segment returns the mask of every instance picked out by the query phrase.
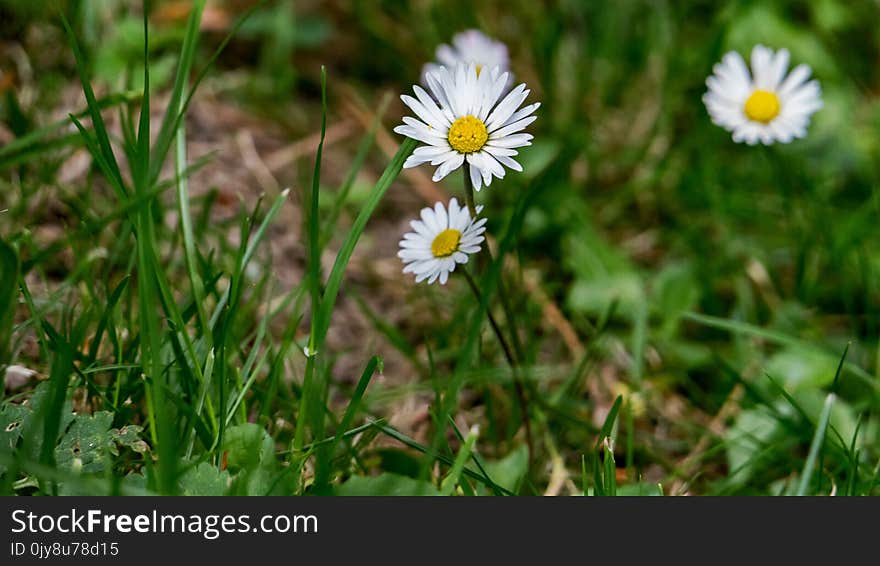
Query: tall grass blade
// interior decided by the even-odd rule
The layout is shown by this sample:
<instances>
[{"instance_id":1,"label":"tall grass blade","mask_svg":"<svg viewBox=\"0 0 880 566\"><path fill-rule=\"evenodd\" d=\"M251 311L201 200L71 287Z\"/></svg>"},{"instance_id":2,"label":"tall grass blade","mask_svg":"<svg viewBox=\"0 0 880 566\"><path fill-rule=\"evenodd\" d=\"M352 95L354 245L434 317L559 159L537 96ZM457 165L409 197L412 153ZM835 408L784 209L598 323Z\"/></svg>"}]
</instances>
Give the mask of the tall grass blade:
<instances>
[{"instance_id":1,"label":"tall grass blade","mask_svg":"<svg viewBox=\"0 0 880 566\"><path fill-rule=\"evenodd\" d=\"M441 493L448 496L453 494L456 486L460 481L465 464L470 457L479 434L479 430L475 425L469 432L456 458L450 471L441 483Z\"/></svg>"},{"instance_id":2,"label":"tall grass blade","mask_svg":"<svg viewBox=\"0 0 880 566\"><path fill-rule=\"evenodd\" d=\"M20 262L17 250L0 238L0 369L11 361L9 348L15 311L17 306L17 293L20 268Z\"/></svg>"},{"instance_id":3,"label":"tall grass blade","mask_svg":"<svg viewBox=\"0 0 880 566\"><path fill-rule=\"evenodd\" d=\"M826 432L829 422L833 405L836 398L835 393L830 393L826 398L818 421L815 434L812 441L806 462L801 475L799 484L796 495L803 496L807 494L819 453L824 443Z\"/></svg>"}]
</instances>

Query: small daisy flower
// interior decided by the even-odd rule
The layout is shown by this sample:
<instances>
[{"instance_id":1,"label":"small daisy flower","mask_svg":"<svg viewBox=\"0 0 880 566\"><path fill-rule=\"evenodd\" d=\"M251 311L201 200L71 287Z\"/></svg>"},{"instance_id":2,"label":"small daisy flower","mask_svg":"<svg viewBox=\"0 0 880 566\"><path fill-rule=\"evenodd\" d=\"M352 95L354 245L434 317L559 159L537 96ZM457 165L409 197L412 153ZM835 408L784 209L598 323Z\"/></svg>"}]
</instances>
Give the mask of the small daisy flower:
<instances>
[{"instance_id":1,"label":"small daisy flower","mask_svg":"<svg viewBox=\"0 0 880 566\"><path fill-rule=\"evenodd\" d=\"M411 225L415 232L406 233L399 244L401 249L398 254L405 264L403 273L415 273L417 283L427 279L430 285L437 280L443 285L447 282L449 274L454 271L457 265L467 263L470 254L477 253L484 238L486 219L472 219L467 207L461 207L455 197L449 201L448 211L440 201L432 208L427 206L421 210L421 220L411 220ZM482 207L476 208L478 214Z\"/></svg>"},{"instance_id":2,"label":"small daisy flower","mask_svg":"<svg viewBox=\"0 0 880 566\"><path fill-rule=\"evenodd\" d=\"M810 67L804 64L799 65L787 74L790 54L786 48L775 51L761 45L756 45L751 52L751 73L742 57L736 52L728 52L713 69L714 74L707 79L708 92L704 95L703 100L714 123L732 132L734 141L753 145L759 142L769 145L775 142L788 143L795 139L804 137L812 114L822 107L821 90L817 80L807 81L811 73Z\"/></svg>"},{"instance_id":3,"label":"small daisy flower","mask_svg":"<svg viewBox=\"0 0 880 566\"><path fill-rule=\"evenodd\" d=\"M493 177L504 178L505 167L522 172L522 166L511 157L518 154L515 148L531 145L532 134L519 133L537 118L532 114L541 104L535 103L519 108L530 93L525 84L521 84L502 97L509 75L496 67L477 74L475 63L460 64L453 70L442 67L426 76L431 95L418 85L413 86L416 98L402 94L401 99L419 118L403 117L404 124L396 127L395 132L429 144L417 148L404 164L404 168L414 167L426 162L439 166L432 177L436 183L467 161L470 166L470 181L478 192L483 185L489 186Z\"/></svg>"},{"instance_id":4,"label":"small daisy flower","mask_svg":"<svg viewBox=\"0 0 880 566\"><path fill-rule=\"evenodd\" d=\"M436 54L437 63L426 64L423 71L423 83L428 72L436 72L441 65L453 69L460 63L475 65L478 73L484 68L498 67L502 73L509 70L509 60L508 49L504 43L494 40L478 30L471 29L456 34L452 40L452 45L442 44L436 48Z\"/></svg>"}]
</instances>

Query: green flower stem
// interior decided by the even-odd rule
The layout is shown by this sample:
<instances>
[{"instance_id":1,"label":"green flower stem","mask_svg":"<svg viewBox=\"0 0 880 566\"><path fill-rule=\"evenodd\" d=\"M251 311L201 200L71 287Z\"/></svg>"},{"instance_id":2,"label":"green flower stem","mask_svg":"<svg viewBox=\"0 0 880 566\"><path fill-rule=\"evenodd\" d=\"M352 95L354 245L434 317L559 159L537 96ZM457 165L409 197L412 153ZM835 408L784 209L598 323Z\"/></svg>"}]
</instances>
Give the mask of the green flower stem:
<instances>
[{"instance_id":1,"label":"green flower stem","mask_svg":"<svg viewBox=\"0 0 880 566\"><path fill-rule=\"evenodd\" d=\"M465 193L466 203L472 219L476 219L477 214L475 202L474 188L470 176L470 166L466 161L463 166Z\"/></svg>"},{"instance_id":2,"label":"green flower stem","mask_svg":"<svg viewBox=\"0 0 880 566\"><path fill-rule=\"evenodd\" d=\"M534 453L531 428L529 416L529 406L524 383L520 375L517 361L512 354L511 350L497 321L491 311L491 309L487 309L487 316L491 326L501 346L513 374L513 380L520 408L523 414L529 458L530 463ZM471 275L466 269L462 269L464 276L478 303L482 302L482 295L476 283Z\"/></svg>"},{"instance_id":3,"label":"green flower stem","mask_svg":"<svg viewBox=\"0 0 880 566\"><path fill-rule=\"evenodd\" d=\"M523 360L523 348L514 324L514 320L513 311L502 279L498 280L498 293L511 336L511 341L514 353L520 362ZM466 202L472 219L476 219L476 208L474 195L474 191L470 176L470 166L466 161L464 164L464 179ZM487 242L485 248L485 257L490 264L494 259ZM480 263L480 267L485 269L485 264Z\"/></svg>"},{"instance_id":4,"label":"green flower stem","mask_svg":"<svg viewBox=\"0 0 880 566\"><path fill-rule=\"evenodd\" d=\"M491 326L498 339L507 360L512 369L516 372L517 362L513 356L509 345L495 317L490 310L487 310L487 316ZM477 301L481 301L481 293L471 274L465 269L461 269L470 288L476 297Z\"/></svg>"}]
</instances>

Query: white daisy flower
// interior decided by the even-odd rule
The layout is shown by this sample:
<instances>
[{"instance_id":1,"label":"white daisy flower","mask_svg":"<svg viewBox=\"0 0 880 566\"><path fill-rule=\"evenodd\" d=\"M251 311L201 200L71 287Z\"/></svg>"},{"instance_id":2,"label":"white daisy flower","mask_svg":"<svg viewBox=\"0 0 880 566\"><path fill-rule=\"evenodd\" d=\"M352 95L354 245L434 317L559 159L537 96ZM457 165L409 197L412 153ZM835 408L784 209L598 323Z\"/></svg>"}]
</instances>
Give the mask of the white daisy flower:
<instances>
[{"instance_id":1,"label":"white daisy flower","mask_svg":"<svg viewBox=\"0 0 880 566\"><path fill-rule=\"evenodd\" d=\"M445 44L438 45L435 55L438 63L427 63L423 70L423 83L427 82L425 76L430 72L436 72L441 65L453 69L460 63L475 65L479 74L483 68L498 67L502 73L509 70L509 60L508 49L504 43L494 40L478 30L471 29L456 34L452 40L452 46Z\"/></svg>"},{"instance_id":2,"label":"white daisy flower","mask_svg":"<svg viewBox=\"0 0 880 566\"><path fill-rule=\"evenodd\" d=\"M520 132L536 119L532 114L541 104L535 103L519 108L530 93L525 84L521 84L502 97L509 75L496 68L478 74L474 63L466 65L460 64L453 70L442 67L426 76L431 95L418 85L413 86L417 99L407 95L400 96L403 101L419 118L403 117L404 125L395 127L394 132L422 141L428 145L418 147L404 163L403 168L414 167L426 162L439 166L432 177L436 183L467 161L470 166L470 181L477 192L483 185L489 186L493 177L504 178L505 167L522 172L522 166L511 157L518 154L515 148L531 145L532 135Z\"/></svg>"},{"instance_id":3,"label":"white daisy flower","mask_svg":"<svg viewBox=\"0 0 880 566\"><path fill-rule=\"evenodd\" d=\"M734 141L753 145L759 142L769 145L775 142L788 143L795 139L804 137L812 114L822 107L821 90L817 80L807 81L811 73L810 67L804 64L798 65L787 75L790 55L787 49L781 49L775 52L761 44L753 48L751 55L751 72L741 56L735 52L728 52L713 69L714 74L707 79L708 92L704 95L703 100L714 123L732 132Z\"/></svg>"},{"instance_id":4,"label":"white daisy flower","mask_svg":"<svg viewBox=\"0 0 880 566\"><path fill-rule=\"evenodd\" d=\"M399 244L401 249L398 254L405 264L403 272L416 274L416 284L426 279L430 285L439 279L441 284L446 284L450 272L454 271L457 265L467 263L470 254L477 253L484 238L486 219L471 219L468 209L459 205L455 197L449 201L448 211L440 201L432 208L427 206L421 210L421 220L411 220L411 225L415 232L406 233ZM477 213L483 208L478 206Z\"/></svg>"}]
</instances>

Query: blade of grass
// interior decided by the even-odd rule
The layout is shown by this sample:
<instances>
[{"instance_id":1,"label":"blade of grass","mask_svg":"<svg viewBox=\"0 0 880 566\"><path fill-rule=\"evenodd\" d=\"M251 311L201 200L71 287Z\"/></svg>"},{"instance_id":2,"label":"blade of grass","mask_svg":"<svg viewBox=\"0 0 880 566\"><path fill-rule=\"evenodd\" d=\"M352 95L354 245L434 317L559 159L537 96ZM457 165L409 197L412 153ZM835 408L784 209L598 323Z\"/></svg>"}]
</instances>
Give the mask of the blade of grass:
<instances>
[{"instance_id":1,"label":"blade of grass","mask_svg":"<svg viewBox=\"0 0 880 566\"><path fill-rule=\"evenodd\" d=\"M843 365L846 359L851 343L847 343L843 353L839 361L831 387L831 393L836 395L838 392ZM825 466L825 451L820 449L819 460L819 470L823 470ZM816 491L821 493L822 489L822 475L820 472L818 479ZM846 442L839 435L835 429L834 433L838 436L842 446L846 448Z\"/></svg>"},{"instance_id":2,"label":"blade of grass","mask_svg":"<svg viewBox=\"0 0 880 566\"><path fill-rule=\"evenodd\" d=\"M162 328L156 309L157 295L158 262L152 261L156 254L157 245L153 220L153 199L147 199L136 211L136 241L138 274L137 283L139 315L141 326L141 357L148 377L147 384L150 396L149 401L152 409L149 413L151 427L155 427L155 439L157 443L159 492L172 494L176 488L177 437L165 398L165 393L168 388L161 358ZM126 153L136 155L137 160L132 163L132 176L136 194L145 195L152 188L149 179L150 156L150 89L149 39L148 11L145 6L143 17L144 41L144 81L137 135L137 148Z\"/></svg>"},{"instance_id":3,"label":"blade of grass","mask_svg":"<svg viewBox=\"0 0 880 566\"><path fill-rule=\"evenodd\" d=\"M373 356L365 367L347 406L333 443L331 445L331 452L342 438L342 434L349 428L360 407L361 402L365 393L366 389L375 373L383 371L382 366L383 362L381 357L377 356Z\"/></svg>"},{"instance_id":4,"label":"blade of grass","mask_svg":"<svg viewBox=\"0 0 880 566\"><path fill-rule=\"evenodd\" d=\"M381 124L381 120L387 110L391 100L391 96L385 96L379 104L374 120L367 133L362 139L352 160L352 164L347 175L338 192L332 209L327 218L325 231L322 237L322 248L331 238L352 187L374 143L378 129Z\"/></svg>"},{"instance_id":5,"label":"blade of grass","mask_svg":"<svg viewBox=\"0 0 880 566\"><path fill-rule=\"evenodd\" d=\"M209 348L213 346L213 336L205 305L205 294L204 283L198 272L195 244L190 207L190 200L187 177L185 173L187 162L185 122L181 122L176 134L175 173L177 194L178 213L183 242L184 258L200 328Z\"/></svg>"},{"instance_id":6,"label":"blade of grass","mask_svg":"<svg viewBox=\"0 0 880 566\"><path fill-rule=\"evenodd\" d=\"M116 186L120 187L124 190L124 183L110 143L109 136L102 116L100 107L91 86L86 68L86 61L73 31L63 12L59 11L61 22L73 50L77 70L87 102L88 111L95 131L97 146L109 169L108 179L112 180Z\"/></svg>"},{"instance_id":7,"label":"blade of grass","mask_svg":"<svg viewBox=\"0 0 880 566\"><path fill-rule=\"evenodd\" d=\"M310 283L309 286L313 312L318 311L321 298L321 286L322 280L320 260L321 251L320 232L319 206L321 167L323 148L326 133L327 111L327 97L326 68L321 66L321 123L320 138L317 148L313 174L311 195L307 200L309 213L307 218L308 236L308 259L307 270ZM313 321L308 348L310 357L315 350L315 335Z\"/></svg>"},{"instance_id":8,"label":"blade of grass","mask_svg":"<svg viewBox=\"0 0 880 566\"><path fill-rule=\"evenodd\" d=\"M456 486L460 481L465 464L470 457L479 434L479 428L475 425L469 432L464 443L458 453L450 471L441 483L441 494L448 496L453 494Z\"/></svg>"},{"instance_id":9,"label":"blade of grass","mask_svg":"<svg viewBox=\"0 0 880 566\"><path fill-rule=\"evenodd\" d=\"M484 467L480 456L476 452L472 452L472 458L474 462L481 474L488 478L490 477ZM453 418L449 417L449 424L452 428L460 442L465 443L465 438L455 423ZM503 495L498 491L493 489L495 495Z\"/></svg>"},{"instance_id":10,"label":"blade of grass","mask_svg":"<svg viewBox=\"0 0 880 566\"><path fill-rule=\"evenodd\" d=\"M316 153L312 182L311 193L305 195L306 208L309 212L306 217L306 229L308 246L307 277L312 315L308 344L304 350L307 358L293 444L294 449L301 448L305 440L307 427L311 429L313 438L323 437L325 383L317 383L317 378L324 373L322 367L317 367L316 356L318 349L316 338L317 313L320 309L322 276L320 261L321 252L319 206L321 167L323 148L326 132L327 98L326 69L323 65L321 71L321 123L320 138ZM315 465L316 477L325 482L329 475L327 451L322 449L315 452L319 457Z\"/></svg>"},{"instance_id":11,"label":"blade of grass","mask_svg":"<svg viewBox=\"0 0 880 566\"><path fill-rule=\"evenodd\" d=\"M197 0L192 3L192 8L188 19L174 83L171 93L170 100L165 112L156 141L152 149L152 166L148 169L150 183L155 184L174 136L178 135L183 126L182 119L187 109L182 101L189 77L198 41L201 18L205 4L205 0Z\"/></svg>"},{"instance_id":12,"label":"blade of grass","mask_svg":"<svg viewBox=\"0 0 880 566\"><path fill-rule=\"evenodd\" d=\"M236 21L229 32L214 51L208 61L195 78L183 103L178 107L169 105L169 108L179 108L179 112L175 114L174 120L167 130L163 127L160 132L169 132L158 138L153 150L154 154L163 160L173 139L173 133L176 132L187 112L195 93L211 68L232 39L252 14L262 7L269 0L260 0L241 15ZM161 165L154 167L151 173L151 181L155 183L161 171ZM192 33L198 33L198 27L186 29ZM180 76L180 66L178 72Z\"/></svg>"},{"instance_id":13,"label":"blade of grass","mask_svg":"<svg viewBox=\"0 0 880 566\"><path fill-rule=\"evenodd\" d=\"M588 473L587 469L586 456L585 454L581 454L581 471L582 493L583 496L588 496L589 493L588 488Z\"/></svg>"},{"instance_id":14,"label":"blade of grass","mask_svg":"<svg viewBox=\"0 0 880 566\"><path fill-rule=\"evenodd\" d=\"M317 319L315 335L313 342L317 348L321 348L328 329L338 293L340 289L346 268L356 245L381 200L402 169L404 161L414 150L418 142L408 137L401 145L398 151L377 182L358 215L337 255L327 281L317 315Z\"/></svg>"},{"instance_id":15,"label":"blade of grass","mask_svg":"<svg viewBox=\"0 0 880 566\"><path fill-rule=\"evenodd\" d=\"M604 489L606 496L617 496L616 471L616 466L610 438L606 437L603 442L604 482L605 482Z\"/></svg>"},{"instance_id":16,"label":"blade of grass","mask_svg":"<svg viewBox=\"0 0 880 566\"><path fill-rule=\"evenodd\" d=\"M215 358L213 349L210 349L207 355L205 363L205 368L203 374L204 378L201 384L201 388L195 411L196 418L201 418L201 414L207 397L212 375ZM196 432L194 426L190 434L189 443L185 455L186 461L191 458L195 440ZM211 419L211 422L216 424L214 419ZM217 434L216 428L213 434Z\"/></svg>"},{"instance_id":17,"label":"blade of grass","mask_svg":"<svg viewBox=\"0 0 880 566\"><path fill-rule=\"evenodd\" d=\"M388 165L363 206L337 255L322 296L317 303L313 302L313 320L308 345L306 370L298 419L300 423L310 422L314 432L319 436L324 412L323 407L319 409L313 406L324 403L317 398L322 392L322 388L314 387L317 353L323 349L323 344L346 268L356 245L368 222L382 198L401 171L405 160L415 149L418 141L407 138L400 147L396 155ZM300 424L297 428L293 442L293 448L298 451L303 447L305 439L305 427ZM316 229L310 229L310 234L319 234Z\"/></svg>"},{"instance_id":18,"label":"blade of grass","mask_svg":"<svg viewBox=\"0 0 880 566\"><path fill-rule=\"evenodd\" d=\"M801 496L807 495L807 491L809 487L820 449L824 444L826 432L830 418L833 405L836 397L834 393L829 393L825 400L817 425L815 434L813 438L805 465L802 472L796 495Z\"/></svg>"},{"instance_id":19,"label":"blade of grass","mask_svg":"<svg viewBox=\"0 0 880 566\"><path fill-rule=\"evenodd\" d=\"M0 238L0 368L10 362L9 342L12 335L12 328L17 300L17 292L20 269L20 263L17 251Z\"/></svg>"},{"instance_id":20,"label":"blade of grass","mask_svg":"<svg viewBox=\"0 0 880 566\"><path fill-rule=\"evenodd\" d=\"M433 450L429 447L425 446L404 434L391 427L382 424L378 421L372 421L370 424L384 434L420 452L433 460L438 461L448 466L453 465L454 461L450 458ZM494 491L499 491L506 495L512 496L514 493L500 485L494 483L490 478L468 468L464 467L461 473L482 483Z\"/></svg>"},{"instance_id":21,"label":"blade of grass","mask_svg":"<svg viewBox=\"0 0 880 566\"><path fill-rule=\"evenodd\" d=\"M618 395L614 402L605 419L602 427L599 433L595 448L598 450L606 438L610 437L619 411L623 400L622 395Z\"/></svg>"}]
</instances>

